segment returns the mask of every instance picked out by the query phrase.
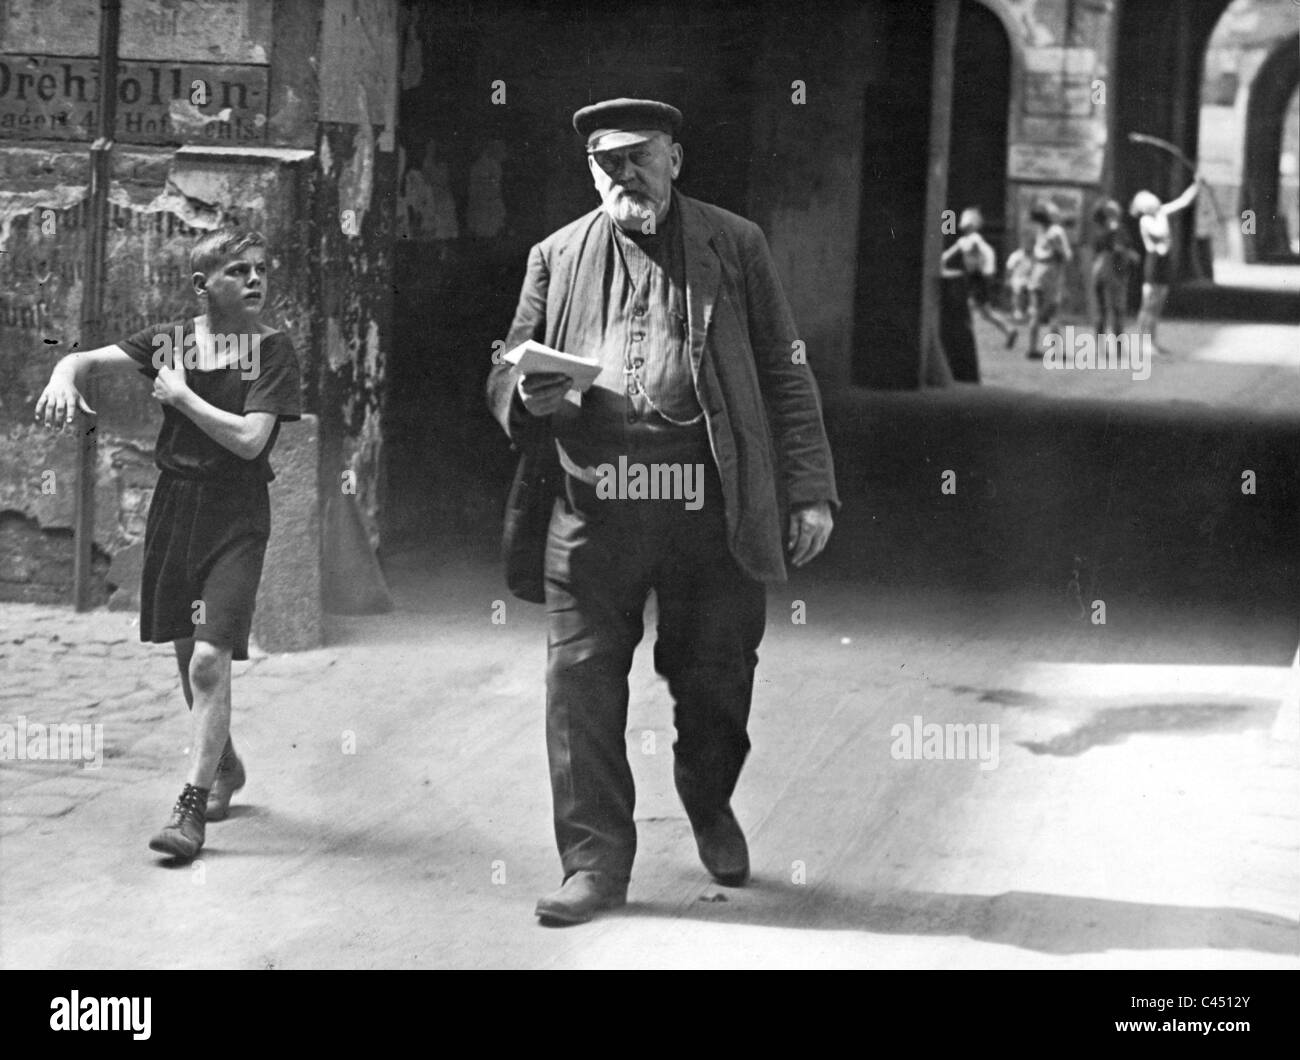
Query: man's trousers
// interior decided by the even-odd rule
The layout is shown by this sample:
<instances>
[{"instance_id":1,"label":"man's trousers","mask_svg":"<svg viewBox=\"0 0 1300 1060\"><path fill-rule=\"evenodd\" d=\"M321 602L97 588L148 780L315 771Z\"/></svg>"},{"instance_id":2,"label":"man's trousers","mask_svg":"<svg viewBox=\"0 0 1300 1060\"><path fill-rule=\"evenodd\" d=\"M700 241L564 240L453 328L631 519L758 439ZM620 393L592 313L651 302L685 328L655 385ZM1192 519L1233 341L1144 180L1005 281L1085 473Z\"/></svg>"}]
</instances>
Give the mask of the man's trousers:
<instances>
[{"instance_id":1,"label":"man's trousers","mask_svg":"<svg viewBox=\"0 0 1300 1060\"><path fill-rule=\"evenodd\" d=\"M556 834L565 878L580 870L597 870L627 880L636 852L633 779L627 756L628 676L635 648L643 635L643 612L650 590L657 595L658 619L654 658L656 671L666 678L675 706L674 782L693 827L704 827L727 808L750 746L747 730L757 652L765 627L765 587L741 572L728 550L721 487L711 458L704 463L703 505L688 511L682 499L600 500L595 488L567 475L566 495L557 500L549 529L545 568L548 621L547 736Z\"/></svg>"}]
</instances>

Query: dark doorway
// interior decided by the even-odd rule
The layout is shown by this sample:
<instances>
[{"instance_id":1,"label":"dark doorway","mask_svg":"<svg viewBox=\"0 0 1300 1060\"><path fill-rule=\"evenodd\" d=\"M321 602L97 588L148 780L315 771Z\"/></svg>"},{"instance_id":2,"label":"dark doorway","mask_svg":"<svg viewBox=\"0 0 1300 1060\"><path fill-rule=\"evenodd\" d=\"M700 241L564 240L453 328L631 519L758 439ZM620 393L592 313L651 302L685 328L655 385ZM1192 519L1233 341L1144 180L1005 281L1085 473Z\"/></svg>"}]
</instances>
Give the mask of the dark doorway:
<instances>
[{"instance_id":1,"label":"dark doorway","mask_svg":"<svg viewBox=\"0 0 1300 1060\"><path fill-rule=\"evenodd\" d=\"M1254 211L1258 238L1243 243L1247 261L1296 261L1286 214L1295 210L1285 211L1281 202L1280 165L1286 118L1300 80L1300 35L1294 35L1279 43L1258 71L1251 86L1246 115L1246 138L1241 209Z\"/></svg>"},{"instance_id":2,"label":"dark doorway","mask_svg":"<svg viewBox=\"0 0 1300 1060\"><path fill-rule=\"evenodd\" d=\"M958 212L967 206L979 206L984 218L984 238L1004 256L1013 247L1007 242L1006 193L1007 142L1011 81L1011 45L1002 23L992 11L976 0L961 0L954 68L954 85L959 87L953 96L948 178L948 207Z\"/></svg>"},{"instance_id":3,"label":"dark doorway","mask_svg":"<svg viewBox=\"0 0 1300 1060\"><path fill-rule=\"evenodd\" d=\"M868 84L863 143L862 190L854 315L853 383L876 388L916 389L920 382L920 295L922 283L932 60L934 26L932 5L883 4L880 16L885 42ZM907 350L912 356L898 356L898 350Z\"/></svg>"},{"instance_id":4,"label":"dark doorway","mask_svg":"<svg viewBox=\"0 0 1300 1060\"><path fill-rule=\"evenodd\" d=\"M452 536L496 546L504 490L514 458L503 433L485 408L484 385L495 346L511 325L531 245L598 206L581 143L569 124L573 111L589 102L623 95L669 100L684 112L682 192L742 212L747 197L750 144L750 93L756 23L722 3L612 3L597 7L544 9L522 0L450 0L436 5L410 2L403 5L404 41L398 136L404 160L395 265L395 333L383 409L386 481L381 521L381 544L385 552L428 544L432 538Z\"/></svg>"},{"instance_id":5,"label":"dark doorway","mask_svg":"<svg viewBox=\"0 0 1300 1060\"><path fill-rule=\"evenodd\" d=\"M1129 133L1145 133L1171 142L1190 158L1197 157L1203 59L1208 40L1229 0L1189 0L1175 5L1162 0L1126 0L1120 8L1113 82L1114 194L1126 206L1137 191L1147 188L1166 202L1180 194L1193 175L1161 151L1129 141ZM1176 279L1192 278L1203 269L1194 263L1195 211L1187 210L1173 220L1176 236L1172 253Z\"/></svg>"}]
</instances>

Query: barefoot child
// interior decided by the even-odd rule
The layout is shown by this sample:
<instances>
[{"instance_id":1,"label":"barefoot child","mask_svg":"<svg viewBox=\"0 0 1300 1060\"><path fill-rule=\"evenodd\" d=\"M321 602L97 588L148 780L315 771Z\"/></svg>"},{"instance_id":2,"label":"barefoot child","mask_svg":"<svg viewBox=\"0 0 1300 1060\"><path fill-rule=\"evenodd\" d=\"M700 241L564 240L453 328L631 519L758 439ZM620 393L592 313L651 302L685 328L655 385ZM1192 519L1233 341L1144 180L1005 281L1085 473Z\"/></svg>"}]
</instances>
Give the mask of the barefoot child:
<instances>
[{"instance_id":1,"label":"barefoot child","mask_svg":"<svg viewBox=\"0 0 1300 1060\"><path fill-rule=\"evenodd\" d=\"M950 257L960 255L967 282L967 296L972 313L977 313L994 326L1003 336L1008 349L1014 346L1018 332L993 309L990 303L990 287L996 272L996 256L994 250L981 235L983 220L981 211L976 206L964 209L959 221L960 238L944 253L942 264L946 265Z\"/></svg>"},{"instance_id":2,"label":"barefoot child","mask_svg":"<svg viewBox=\"0 0 1300 1060\"><path fill-rule=\"evenodd\" d=\"M1094 257L1091 271L1092 285L1097 314L1096 331L1098 336L1120 334L1124 328L1130 268L1141 260L1130 244L1122 223L1122 209L1117 201L1106 199L1094 209L1093 218L1096 231L1093 242Z\"/></svg>"},{"instance_id":3,"label":"barefoot child","mask_svg":"<svg viewBox=\"0 0 1300 1060\"><path fill-rule=\"evenodd\" d=\"M1034 240L1032 234L1027 234L1022 237L1022 243L1007 259L1005 266L1006 272L1006 281L1010 292L1014 321L1022 322L1028 319L1027 309L1029 305L1029 283L1033 265L1032 250Z\"/></svg>"},{"instance_id":4,"label":"barefoot child","mask_svg":"<svg viewBox=\"0 0 1300 1060\"><path fill-rule=\"evenodd\" d=\"M1033 262L1029 281L1031 322L1027 358L1042 359L1045 353L1039 343L1041 331L1052 323L1059 307L1065 266L1072 260L1072 250L1067 236L1060 222L1060 211L1051 200L1041 200L1033 206L1029 216L1034 225L1035 235L1032 251Z\"/></svg>"},{"instance_id":5,"label":"barefoot child","mask_svg":"<svg viewBox=\"0 0 1300 1060\"><path fill-rule=\"evenodd\" d=\"M198 317L149 327L113 345L70 354L59 361L35 408L36 419L53 428L73 425L78 410L92 414L81 393L87 375L138 370L151 380L164 417L154 456L160 471L147 522L141 596L141 641L173 643L185 698L192 711L193 749L188 778L168 823L150 840L150 849L188 861L204 846L206 822L225 818L232 795L244 784L244 769L229 737L232 660L246 659L253 609L270 527L267 483L274 479L268 460L282 421L300 418L299 367L289 336L259 323L267 296L267 250L261 234L224 228L199 238L189 254L193 287L204 309Z\"/></svg>"},{"instance_id":6,"label":"barefoot child","mask_svg":"<svg viewBox=\"0 0 1300 1060\"><path fill-rule=\"evenodd\" d=\"M1150 335L1152 345L1157 353L1165 352L1156 341L1157 329L1167 297L1172 276L1171 253L1172 232L1169 217L1190 205L1199 191L1201 179L1198 173L1192 184L1174 200L1164 204L1154 193L1147 190L1138 191L1131 202L1131 214L1139 219L1139 228L1145 251L1142 299L1137 325L1138 333Z\"/></svg>"}]
</instances>

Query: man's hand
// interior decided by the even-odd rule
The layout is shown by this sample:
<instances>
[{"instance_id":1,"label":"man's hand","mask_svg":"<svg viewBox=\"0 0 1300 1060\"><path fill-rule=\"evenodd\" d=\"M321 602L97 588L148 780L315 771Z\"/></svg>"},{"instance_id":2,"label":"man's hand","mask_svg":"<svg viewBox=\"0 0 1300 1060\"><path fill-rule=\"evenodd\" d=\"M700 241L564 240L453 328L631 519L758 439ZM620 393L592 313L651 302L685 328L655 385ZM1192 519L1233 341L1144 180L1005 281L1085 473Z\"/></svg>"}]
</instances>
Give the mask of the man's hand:
<instances>
[{"instance_id":1,"label":"man's hand","mask_svg":"<svg viewBox=\"0 0 1300 1060\"><path fill-rule=\"evenodd\" d=\"M805 505L793 510L790 515L787 548L791 553L791 563L796 567L802 566L814 558L824 549L833 528L833 519L829 502L823 501L815 504Z\"/></svg>"},{"instance_id":2,"label":"man's hand","mask_svg":"<svg viewBox=\"0 0 1300 1060\"><path fill-rule=\"evenodd\" d=\"M75 380L67 377L56 368L48 384L40 396L35 407L35 420L39 423L43 421L47 428L60 429L73 426L77 409L91 415L97 414L89 406L75 384Z\"/></svg>"},{"instance_id":3,"label":"man's hand","mask_svg":"<svg viewBox=\"0 0 1300 1060\"><path fill-rule=\"evenodd\" d=\"M189 391L184 368L177 357L174 367L163 366L159 368L153 383L153 396L163 404L176 406Z\"/></svg>"},{"instance_id":4,"label":"man's hand","mask_svg":"<svg viewBox=\"0 0 1300 1060\"><path fill-rule=\"evenodd\" d=\"M533 373L520 377L517 390L525 408L532 416L542 417L550 415L559 410L566 394L573 386L572 378L562 373Z\"/></svg>"}]
</instances>

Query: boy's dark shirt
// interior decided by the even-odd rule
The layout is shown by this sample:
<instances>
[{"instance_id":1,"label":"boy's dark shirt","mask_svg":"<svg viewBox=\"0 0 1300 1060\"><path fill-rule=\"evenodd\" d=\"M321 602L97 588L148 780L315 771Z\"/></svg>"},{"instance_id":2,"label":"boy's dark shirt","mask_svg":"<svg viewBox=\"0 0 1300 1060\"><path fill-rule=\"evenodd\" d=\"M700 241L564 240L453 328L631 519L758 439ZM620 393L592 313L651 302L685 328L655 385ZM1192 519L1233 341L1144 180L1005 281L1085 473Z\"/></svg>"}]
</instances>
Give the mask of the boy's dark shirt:
<instances>
[{"instance_id":1,"label":"boy's dark shirt","mask_svg":"<svg viewBox=\"0 0 1300 1060\"><path fill-rule=\"evenodd\" d=\"M1113 229L1104 228L1096 236L1092 245L1096 255L1106 254L1110 256L1109 264L1113 272L1120 275L1127 274L1132 258L1128 236L1121 227Z\"/></svg>"},{"instance_id":2,"label":"boy's dark shirt","mask_svg":"<svg viewBox=\"0 0 1300 1060\"><path fill-rule=\"evenodd\" d=\"M211 370L186 369L186 383L197 396L218 409L238 415L254 412L275 413L277 420L261 454L252 460L242 459L203 432L193 421L172 406L163 405L163 423L155 448L155 462L160 469L191 480L239 479L269 482L275 478L268 459L278 436L280 422L296 420L301 417L300 372L292 342L286 334L277 331L260 339L257 377L243 378L240 364ZM150 326L117 343L141 368L141 373L153 380L157 374L153 358L160 347L154 337L162 333L174 338L176 326L181 325L183 342L194 333L194 318Z\"/></svg>"}]
</instances>

